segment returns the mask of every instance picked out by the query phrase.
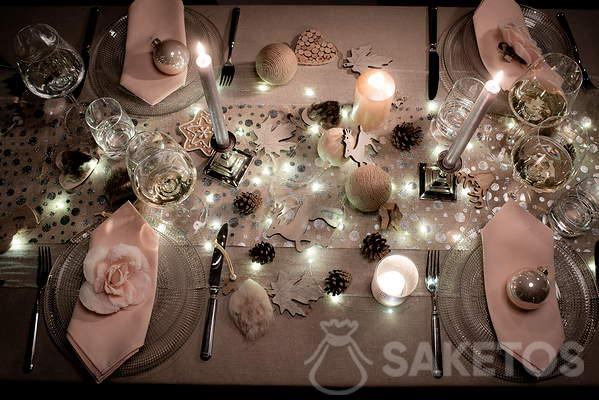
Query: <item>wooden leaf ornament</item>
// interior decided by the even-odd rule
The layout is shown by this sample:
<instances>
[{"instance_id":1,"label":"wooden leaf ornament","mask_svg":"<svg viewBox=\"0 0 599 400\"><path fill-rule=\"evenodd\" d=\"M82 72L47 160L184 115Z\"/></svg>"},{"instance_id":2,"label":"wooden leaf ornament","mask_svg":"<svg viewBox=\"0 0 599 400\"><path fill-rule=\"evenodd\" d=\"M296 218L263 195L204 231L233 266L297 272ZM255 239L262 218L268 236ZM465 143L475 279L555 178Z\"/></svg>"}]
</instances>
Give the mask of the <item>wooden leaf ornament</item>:
<instances>
[{"instance_id":1,"label":"wooden leaf ornament","mask_svg":"<svg viewBox=\"0 0 599 400\"><path fill-rule=\"evenodd\" d=\"M252 143L256 146L255 149L258 152L263 151L267 154L277 155L282 151L291 151L296 145L296 143L289 140L294 136L294 133L288 129L290 124L283 125L278 121L271 119L263 122L259 128L254 128L253 132L256 138Z\"/></svg>"},{"instance_id":2,"label":"wooden leaf ornament","mask_svg":"<svg viewBox=\"0 0 599 400\"><path fill-rule=\"evenodd\" d=\"M396 231L400 231L400 223L403 216L397 204L398 203L388 202L382 206L379 210L380 224L380 228L384 230L388 229L392 229Z\"/></svg>"},{"instance_id":3,"label":"wooden leaf ornament","mask_svg":"<svg viewBox=\"0 0 599 400\"><path fill-rule=\"evenodd\" d=\"M59 178L60 185L66 190L72 190L85 182L93 172L98 164L99 160L91 155L80 151L69 150L67 151L62 151L57 155L55 163L57 167L61 172Z\"/></svg>"},{"instance_id":4,"label":"wooden leaf ornament","mask_svg":"<svg viewBox=\"0 0 599 400\"><path fill-rule=\"evenodd\" d=\"M361 126L359 126L357 136L353 139L351 129L345 128L343 132L343 143L345 147L344 154L344 158L350 158L360 166L368 164L373 162L368 150L369 146L375 154L378 153L378 149L374 143L379 143L381 139L363 130Z\"/></svg>"},{"instance_id":5,"label":"wooden leaf ornament","mask_svg":"<svg viewBox=\"0 0 599 400\"><path fill-rule=\"evenodd\" d=\"M354 72L360 74L371 68L381 68L391 63L392 59L389 57L377 55L372 52L372 46L368 45L350 49L350 56L348 56L343 64L343 68L349 68Z\"/></svg>"},{"instance_id":6,"label":"wooden leaf ornament","mask_svg":"<svg viewBox=\"0 0 599 400\"><path fill-rule=\"evenodd\" d=\"M200 150L205 157L210 157L214 151L209 144L213 134L212 125L209 114L203 110L195 114L193 119L179 126L179 131L185 136L185 141L182 147L187 151L193 151Z\"/></svg>"},{"instance_id":7,"label":"wooden leaf ornament","mask_svg":"<svg viewBox=\"0 0 599 400\"><path fill-rule=\"evenodd\" d=\"M330 62L336 57L337 51L336 46L331 42L325 39L321 32L314 29L307 29L299 35L296 43L295 50L299 65L312 65L314 66L326 64Z\"/></svg>"},{"instance_id":8,"label":"wooden leaf ornament","mask_svg":"<svg viewBox=\"0 0 599 400\"><path fill-rule=\"evenodd\" d=\"M305 308L300 305L307 305L311 302L315 302L324 295L316 282L305 274L299 275L293 275L284 271L280 271L276 281L271 282L271 287L268 291L273 303L278 306L280 314L283 314L286 310L292 317L297 315L302 316L306 316Z\"/></svg>"}]
</instances>

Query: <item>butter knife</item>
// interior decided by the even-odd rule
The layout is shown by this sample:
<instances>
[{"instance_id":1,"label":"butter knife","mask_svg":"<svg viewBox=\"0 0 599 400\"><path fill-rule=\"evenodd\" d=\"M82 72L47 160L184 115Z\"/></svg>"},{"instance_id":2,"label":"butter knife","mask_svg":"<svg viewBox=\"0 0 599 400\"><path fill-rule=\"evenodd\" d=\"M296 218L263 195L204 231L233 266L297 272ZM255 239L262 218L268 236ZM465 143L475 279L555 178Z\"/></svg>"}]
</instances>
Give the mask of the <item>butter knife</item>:
<instances>
[{"instance_id":1,"label":"butter knife","mask_svg":"<svg viewBox=\"0 0 599 400\"><path fill-rule=\"evenodd\" d=\"M437 7L428 6L428 38L429 42L428 51L428 96L429 100L433 100L436 96L439 82L439 56L437 50Z\"/></svg>"},{"instance_id":2,"label":"butter knife","mask_svg":"<svg viewBox=\"0 0 599 400\"><path fill-rule=\"evenodd\" d=\"M224 255L216 247L213 253L209 276L209 291L210 295L209 299L207 315L205 322L200 358L206 361L210 359L212 355L212 351L215 328L217 305L217 298L220 291L220 282ZM225 223L218 232L216 240L219 245L225 248L228 234L228 224Z\"/></svg>"}]
</instances>

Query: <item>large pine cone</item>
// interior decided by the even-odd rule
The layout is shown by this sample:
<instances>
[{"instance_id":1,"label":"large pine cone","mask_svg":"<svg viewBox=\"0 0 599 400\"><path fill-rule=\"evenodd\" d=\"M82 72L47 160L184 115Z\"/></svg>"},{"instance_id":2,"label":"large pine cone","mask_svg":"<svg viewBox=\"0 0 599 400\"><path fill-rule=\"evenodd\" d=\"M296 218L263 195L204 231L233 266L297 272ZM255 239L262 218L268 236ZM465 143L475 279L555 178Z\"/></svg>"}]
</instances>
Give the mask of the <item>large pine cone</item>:
<instances>
[{"instance_id":1,"label":"large pine cone","mask_svg":"<svg viewBox=\"0 0 599 400\"><path fill-rule=\"evenodd\" d=\"M386 239L382 237L380 233L377 232L372 234L367 235L363 240L361 251L362 254L367 257L370 261L379 260L390 252L390 248L388 244Z\"/></svg>"},{"instance_id":2,"label":"large pine cone","mask_svg":"<svg viewBox=\"0 0 599 400\"><path fill-rule=\"evenodd\" d=\"M269 263L273 261L275 257L275 250L273 246L269 243L265 242L258 243L249 251L252 261L257 263L264 264Z\"/></svg>"},{"instance_id":3,"label":"large pine cone","mask_svg":"<svg viewBox=\"0 0 599 400\"><path fill-rule=\"evenodd\" d=\"M415 126L411 123L405 122L400 125L396 125L396 126L393 130L391 139L392 145L401 151L410 151L413 147L421 144L423 136L422 130L419 126Z\"/></svg>"},{"instance_id":4,"label":"large pine cone","mask_svg":"<svg viewBox=\"0 0 599 400\"><path fill-rule=\"evenodd\" d=\"M262 197L259 191L253 192L242 192L235 198L233 203L234 207L238 210L238 212L244 215L248 215L254 213L257 208L262 204Z\"/></svg>"},{"instance_id":5,"label":"large pine cone","mask_svg":"<svg viewBox=\"0 0 599 400\"><path fill-rule=\"evenodd\" d=\"M312 120L318 122L324 129L328 129L339 126L341 115L341 111L340 104L336 101L326 101L321 103L311 105L307 111L308 117Z\"/></svg>"},{"instance_id":6,"label":"large pine cone","mask_svg":"<svg viewBox=\"0 0 599 400\"><path fill-rule=\"evenodd\" d=\"M348 288L352 281L352 277L350 273L345 271L336 269L328 272L328 276L325 280L325 284L324 291L328 294L333 296L338 295L342 293Z\"/></svg>"}]
</instances>

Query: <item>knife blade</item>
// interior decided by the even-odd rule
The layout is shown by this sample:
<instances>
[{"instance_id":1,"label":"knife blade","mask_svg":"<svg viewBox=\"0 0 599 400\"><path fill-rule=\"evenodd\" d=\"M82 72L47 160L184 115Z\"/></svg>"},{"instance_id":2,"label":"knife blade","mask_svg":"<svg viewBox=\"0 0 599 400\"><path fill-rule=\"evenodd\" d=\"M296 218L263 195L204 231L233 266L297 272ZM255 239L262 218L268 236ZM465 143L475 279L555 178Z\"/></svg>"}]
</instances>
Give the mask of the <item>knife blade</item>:
<instances>
[{"instance_id":1,"label":"knife blade","mask_svg":"<svg viewBox=\"0 0 599 400\"><path fill-rule=\"evenodd\" d=\"M224 256L218 248L215 248L213 253L209 276L209 291L210 295L209 299L208 308L203 337L200 358L206 361L210 359L212 355L212 349L215 327L215 322L217 306L217 298L220 291L220 281ZM220 228L215 241L223 248L225 248L228 235L228 224L226 223Z\"/></svg>"},{"instance_id":2,"label":"knife blade","mask_svg":"<svg viewBox=\"0 0 599 400\"><path fill-rule=\"evenodd\" d=\"M597 287L599 288L599 241L597 241L595 245L594 257L595 267L595 275Z\"/></svg>"},{"instance_id":3,"label":"knife blade","mask_svg":"<svg viewBox=\"0 0 599 400\"><path fill-rule=\"evenodd\" d=\"M428 36L429 41L428 54L428 96L429 100L433 100L436 96L439 82L439 56L437 50L437 7L428 6Z\"/></svg>"},{"instance_id":4,"label":"knife blade","mask_svg":"<svg viewBox=\"0 0 599 400\"><path fill-rule=\"evenodd\" d=\"M82 47L81 54L85 68L85 74L87 75L88 71L91 53L91 48L96 29L97 23L100 13L100 7L91 7L90 13L86 29ZM76 99L80 95L84 85L84 81L74 90L73 95Z\"/></svg>"}]
</instances>

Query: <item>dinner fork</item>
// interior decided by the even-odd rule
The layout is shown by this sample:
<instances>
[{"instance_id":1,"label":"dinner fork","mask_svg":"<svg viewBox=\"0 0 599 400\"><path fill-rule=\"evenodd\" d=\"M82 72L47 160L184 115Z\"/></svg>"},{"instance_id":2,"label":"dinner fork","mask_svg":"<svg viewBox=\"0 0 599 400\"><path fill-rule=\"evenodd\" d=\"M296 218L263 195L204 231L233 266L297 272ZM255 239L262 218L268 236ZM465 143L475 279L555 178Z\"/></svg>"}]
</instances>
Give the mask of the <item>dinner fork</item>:
<instances>
[{"instance_id":1,"label":"dinner fork","mask_svg":"<svg viewBox=\"0 0 599 400\"><path fill-rule=\"evenodd\" d=\"M240 8L235 7L232 12L232 17L229 34L229 45L228 58L221 71L220 84L222 86L229 86L232 82L235 72L235 68L231 60L232 56L233 49L235 46L235 39L240 13Z\"/></svg>"},{"instance_id":2,"label":"dinner fork","mask_svg":"<svg viewBox=\"0 0 599 400\"><path fill-rule=\"evenodd\" d=\"M437 293L439 282L440 263L439 262L439 250L429 250L427 254L427 258L425 284L427 289L431 294L432 300L432 321L431 332L434 357L433 360L433 369L432 373L435 378L441 378L443 375L442 353L440 331L440 325L437 301Z\"/></svg>"},{"instance_id":3,"label":"dinner fork","mask_svg":"<svg viewBox=\"0 0 599 400\"><path fill-rule=\"evenodd\" d=\"M36 351L38 335L39 319L41 296L42 291L47 282L52 264L52 257L50 248L46 246L42 246L38 250L37 286L38 286L36 301L33 312L33 319L29 338L30 338L28 349L26 369L27 372L31 372L34 368L34 360Z\"/></svg>"}]
</instances>

